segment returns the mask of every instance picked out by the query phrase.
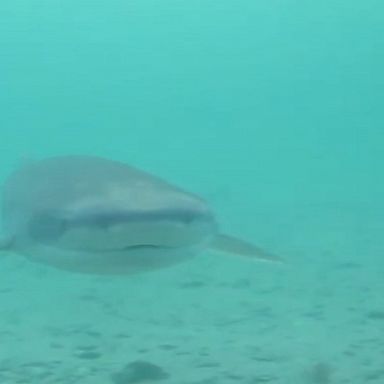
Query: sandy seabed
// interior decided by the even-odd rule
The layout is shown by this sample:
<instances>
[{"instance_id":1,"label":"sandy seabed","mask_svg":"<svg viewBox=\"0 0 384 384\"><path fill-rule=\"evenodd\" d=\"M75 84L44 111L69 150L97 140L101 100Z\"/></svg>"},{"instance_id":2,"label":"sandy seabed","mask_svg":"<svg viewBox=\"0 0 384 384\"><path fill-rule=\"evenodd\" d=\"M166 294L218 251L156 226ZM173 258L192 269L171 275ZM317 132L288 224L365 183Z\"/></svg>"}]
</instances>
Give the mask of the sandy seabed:
<instances>
[{"instance_id":1,"label":"sandy seabed","mask_svg":"<svg viewBox=\"0 0 384 384\"><path fill-rule=\"evenodd\" d=\"M151 383L188 384L329 384L382 384L384 380L384 260L383 220L376 209L337 209L333 207L308 207L285 215L266 213L270 222L276 222L276 234L261 234L260 239L287 260L283 265L267 264L208 252L189 262L168 269L131 277L98 277L78 275L34 264L17 255L4 255L0 270L0 384L26 383L31 384L59 383L107 384ZM247 236L254 231L249 224L245 224Z\"/></svg>"}]
</instances>

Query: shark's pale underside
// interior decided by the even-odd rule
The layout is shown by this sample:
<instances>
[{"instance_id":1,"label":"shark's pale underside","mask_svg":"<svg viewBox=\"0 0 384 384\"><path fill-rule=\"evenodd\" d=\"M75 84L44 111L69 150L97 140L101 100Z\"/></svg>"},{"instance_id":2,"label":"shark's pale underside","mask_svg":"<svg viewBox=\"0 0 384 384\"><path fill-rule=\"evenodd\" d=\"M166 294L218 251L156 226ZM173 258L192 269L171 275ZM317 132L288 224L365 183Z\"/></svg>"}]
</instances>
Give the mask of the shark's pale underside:
<instances>
[{"instance_id":1,"label":"shark's pale underside","mask_svg":"<svg viewBox=\"0 0 384 384\"><path fill-rule=\"evenodd\" d=\"M12 174L4 184L2 198L2 233L1 246L3 250L22 254L33 260L63 269L86 273L107 274L127 274L146 271L164 267L186 260L209 248L259 259L275 261L276 257L242 240L220 233L213 213L204 200L157 177L122 163L97 157L83 156L66 156L49 158L26 165Z\"/></svg>"}]
</instances>

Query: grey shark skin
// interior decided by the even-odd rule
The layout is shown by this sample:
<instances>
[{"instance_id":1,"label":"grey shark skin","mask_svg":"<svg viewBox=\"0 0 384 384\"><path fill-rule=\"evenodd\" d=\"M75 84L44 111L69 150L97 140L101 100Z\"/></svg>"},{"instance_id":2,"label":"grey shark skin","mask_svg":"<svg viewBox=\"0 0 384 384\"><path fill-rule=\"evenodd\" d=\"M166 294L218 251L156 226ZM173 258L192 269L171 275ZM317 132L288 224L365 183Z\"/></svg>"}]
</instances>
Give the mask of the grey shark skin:
<instances>
[{"instance_id":1,"label":"grey shark skin","mask_svg":"<svg viewBox=\"0 0 384 384\"><path fill-rule=\"evenodd\" d=\"M274 261L279 259L248 243L230 236L220 234L214 215L204 200L157 177L122 163L97 157L83 156L50 157L27 165L11 175L5 183L2 198L2 211L3 237L0 243L1 249L23 254L32 260L67 270L84 273L99 274L130 274L166 267L190 259L208 247L226 252L235 253L254 258Z\"/></svg>"}]
</instances>

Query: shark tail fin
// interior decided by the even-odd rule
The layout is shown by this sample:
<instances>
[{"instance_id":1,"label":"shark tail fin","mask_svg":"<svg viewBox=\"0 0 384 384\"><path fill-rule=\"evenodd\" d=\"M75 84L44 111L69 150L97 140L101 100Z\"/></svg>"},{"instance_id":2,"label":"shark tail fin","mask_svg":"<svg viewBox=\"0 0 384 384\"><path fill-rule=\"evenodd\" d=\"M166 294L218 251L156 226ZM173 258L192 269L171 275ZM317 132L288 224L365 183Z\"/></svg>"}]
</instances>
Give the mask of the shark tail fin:
<instances>
[{"instance_id":1,"label":"shark tail fin","mask_svg":"<svg viewBox=\"0 0 384 384\"><path fill-rule=\"evenodd\" d=\"M235 237L230 235L223 234L219 234L213 241L210 245L211 249L223 252L242 256L261 261L273 262L282 263L283 261L280 257L262 249L253 244L241 239Z\"/></svg>"}]
</instances>

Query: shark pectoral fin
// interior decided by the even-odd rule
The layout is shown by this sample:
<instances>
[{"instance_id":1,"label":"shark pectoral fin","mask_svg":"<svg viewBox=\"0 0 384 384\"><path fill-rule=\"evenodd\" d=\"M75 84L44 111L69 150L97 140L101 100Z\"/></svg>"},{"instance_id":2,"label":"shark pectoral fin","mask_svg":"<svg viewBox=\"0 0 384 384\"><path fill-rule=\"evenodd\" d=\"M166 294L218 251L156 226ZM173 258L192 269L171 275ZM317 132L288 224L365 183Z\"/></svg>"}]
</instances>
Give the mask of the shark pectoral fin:
<instances>
[{"instance_id":1,"label":"shark pectoral fin","mask_svg":"<svg viewBox=\"0 0 384 384\"><path fill-rule=\"evenodd\" d=\"M222 252L235 254L238 255L243 256L262 261L277 262L282 262L282 259L280 257L270 253L248 242L229 235L219 234L213 241L210 246L211 249L217 250Z\"/></svg>"}]
</instances>

